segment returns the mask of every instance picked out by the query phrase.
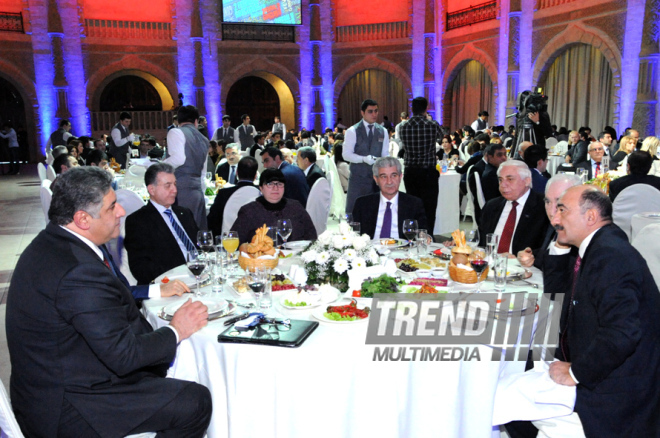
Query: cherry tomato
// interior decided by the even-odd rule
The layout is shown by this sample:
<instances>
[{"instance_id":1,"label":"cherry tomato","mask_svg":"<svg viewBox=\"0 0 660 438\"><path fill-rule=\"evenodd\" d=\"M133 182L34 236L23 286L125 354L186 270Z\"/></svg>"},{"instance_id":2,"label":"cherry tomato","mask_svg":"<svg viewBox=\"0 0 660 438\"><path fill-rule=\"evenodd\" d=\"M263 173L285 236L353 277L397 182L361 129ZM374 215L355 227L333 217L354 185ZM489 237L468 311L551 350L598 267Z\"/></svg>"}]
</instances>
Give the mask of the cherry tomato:
<instances>
[{"instance_id":1,"label":"cherry tomato","mask_svg":"<svg viewBox=\"0 0 660 438\"><path fill-rule=\"evenodd\" d=\"M353 297L361 297L361 290L354 290L352 294Z\"/></svg>"}]
</instances>

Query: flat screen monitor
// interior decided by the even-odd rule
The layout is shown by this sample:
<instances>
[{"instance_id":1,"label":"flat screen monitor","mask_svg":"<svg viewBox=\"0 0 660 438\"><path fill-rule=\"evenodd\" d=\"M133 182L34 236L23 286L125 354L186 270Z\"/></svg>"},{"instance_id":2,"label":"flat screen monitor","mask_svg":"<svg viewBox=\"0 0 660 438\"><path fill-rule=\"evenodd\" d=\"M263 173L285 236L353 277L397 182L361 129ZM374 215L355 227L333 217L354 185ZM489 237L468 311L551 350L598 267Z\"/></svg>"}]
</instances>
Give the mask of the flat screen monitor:
<instances>
[{"instance_id":1,"label":"flat screen monitor","mask_svg":"<svg viewBox=\"0 0 660 438\"><path fill-rule=\"evenodd\" d=\"M222 0L222 13L223 17L222 21L228 23L272 24L283 25L302 25L301 8L301 0Z\"/></svg>"}]
</instances>

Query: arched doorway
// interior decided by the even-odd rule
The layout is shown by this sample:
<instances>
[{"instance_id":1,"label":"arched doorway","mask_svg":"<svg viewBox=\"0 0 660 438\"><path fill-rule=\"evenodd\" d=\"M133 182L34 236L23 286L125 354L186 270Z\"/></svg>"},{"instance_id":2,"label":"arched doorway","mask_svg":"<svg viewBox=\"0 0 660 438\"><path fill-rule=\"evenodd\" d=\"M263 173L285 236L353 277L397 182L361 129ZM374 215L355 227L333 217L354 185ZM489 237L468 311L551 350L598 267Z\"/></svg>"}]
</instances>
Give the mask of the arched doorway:
<instances>
[{"instance_id":1,"label":"arched doorway","mask_svg":"<svg viewBox=\"0 0 660 438\"><path fill-rule=\"evenodd\" d=\"M280 100L277 92L270 82L263 78L255 76L248 76L240 79L232 85L227 95L226 110L232 119L232 126L237 127L242 123L241 118L242 114L248 114L251 120L250 123L259 131L263 131L270 130L273 124L273 117L280 114Z\"/></svg>"},{"instance_id":2,"label":"arched doorway","mask_svg":"<svg viewBox=\"0 0 660 438\"><path fill-rule=\"evenodd\" d=\"M548 97L548 110L551 122L559 127L566 127L570 130L585 126L591 127L593 132L601 131L605 126L613 124L613 75L608 61L599 49L587 44L577 44L567 48L558 55L548 70L540 79L539 83L543 86Z\"/></svg>"},{"instance_id":3,"label":"arched doorway","mask_svg":"<svg viewBox=\"0 0 660 438\"><path fill-rule=\"evenodd\" d=\"M130 75L124 75L114 79L106 85L101 94L100 101L100 111L159 111L163 109L161 99L157 90L151 83L141 77Z\"/></svg>"},{"instance_id":4,"label":"arched doorway","mask_svg":"<svg viewBox=\"0 0 660 438\"><path fill-rule=\"evenodd\" d=\"M10 122L17 134L21 155L20 157L21 161L29 161L29 156L26 125L25 108L23 98L17 89L8 81L0 77L0 126L6 122ZM8 152L7 148L8 144L8 140L0 139L0 161L8 161Z\"/></svg>"},{"instance_id":5,"label":"arched doorway","mask_svg":"<svg viewBox=\"0 0 660 438\"><path fill-rule=\"evenodd\" d=\"M491 126L493 122L495 114L494 108L495 102L493 94L493 85L491 77L483 64L475 60L470 60L458 72L448 87L445 103L450 102L450 109L445 106L444 111L445 124L454 130L466 125L470 125L476 119L479 112L485 110L489 112Z\"/></svg>"},{"instance_id":6,"label":"arched doorway","mask_svg":"<svg viewBox=\"0 0 660 438\"><path fill-rule=\"evenodd\" d=\"M376 69L368 69L358 73L349 80L340 93L337 105L337 117L342 119L343 125L350 126L361 120L361 103L366 99L376 100L379 106L379 116L377 121L381 124L385 115L394 124L398 123L399 115L402 111L409 111L408 94L403 85L396 77L387 71Z\"/></svg>"}]
</instances>

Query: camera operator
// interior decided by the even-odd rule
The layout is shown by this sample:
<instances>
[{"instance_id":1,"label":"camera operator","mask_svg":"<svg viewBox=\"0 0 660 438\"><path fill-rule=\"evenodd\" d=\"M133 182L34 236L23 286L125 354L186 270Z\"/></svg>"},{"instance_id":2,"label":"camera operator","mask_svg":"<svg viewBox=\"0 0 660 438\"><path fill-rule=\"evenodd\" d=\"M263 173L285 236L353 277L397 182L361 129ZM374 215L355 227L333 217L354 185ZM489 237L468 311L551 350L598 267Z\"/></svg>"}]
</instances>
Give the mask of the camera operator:
<instances>
[{"instance_id":1,"label":"camera operator","mask_svg":"<svg viewBox=\"0 0 660 438\"><path fill-rule=\"evenodd\" d=\"M510 156L514 158L519 158L518 149L519 145L524 141L529 141L537 145L545 147L546 143L545 139L552 134L552 128L547 110L547 96L537 92L524 91L517 97L518 107L515 146L511 148Z\"/></svg>"}]
</instances>

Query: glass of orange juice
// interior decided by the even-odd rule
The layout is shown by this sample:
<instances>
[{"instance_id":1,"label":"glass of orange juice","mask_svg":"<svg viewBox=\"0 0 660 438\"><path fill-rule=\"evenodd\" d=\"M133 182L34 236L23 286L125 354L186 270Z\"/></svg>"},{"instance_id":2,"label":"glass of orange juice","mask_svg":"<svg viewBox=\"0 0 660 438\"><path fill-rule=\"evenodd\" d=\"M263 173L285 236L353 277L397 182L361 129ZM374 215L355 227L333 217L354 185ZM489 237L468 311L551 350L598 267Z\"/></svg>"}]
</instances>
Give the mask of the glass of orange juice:
<instances>
[{"instance_id":1,"label":"glass of orange juice","mask_svg":"<svg viewBox=\"0 0 660 438\"><path fill-rule=\"evenodd\" d=\"M228 231L223 233L222 238L222 243L223 247L227 252L232 273L235 269L234 262L236 259L235 253L238 248L239 244L239 239L237 231Z\"/></svg>"}]
</instances>

